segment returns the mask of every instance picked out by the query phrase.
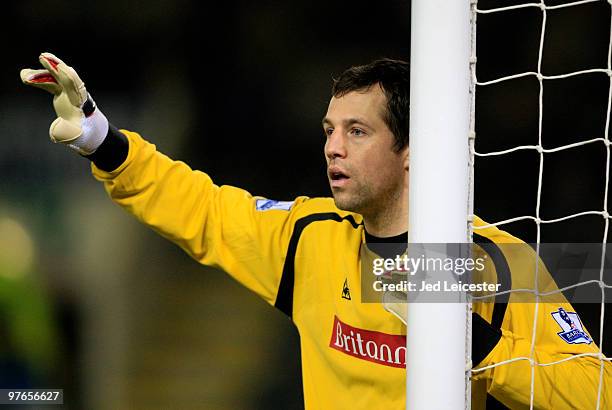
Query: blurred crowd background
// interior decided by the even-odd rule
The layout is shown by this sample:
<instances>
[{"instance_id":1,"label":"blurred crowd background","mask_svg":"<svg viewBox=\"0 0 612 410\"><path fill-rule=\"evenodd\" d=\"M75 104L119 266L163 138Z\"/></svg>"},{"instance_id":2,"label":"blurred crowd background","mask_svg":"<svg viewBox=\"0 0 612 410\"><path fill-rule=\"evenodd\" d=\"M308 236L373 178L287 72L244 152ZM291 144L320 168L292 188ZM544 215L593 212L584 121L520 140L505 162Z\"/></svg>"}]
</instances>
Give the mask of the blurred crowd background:
<instances>
[{"instance_id":1,"label":"blurred crowd background","mask_svg":"<svg viewBox=\"0 0 612 410\"><path fill-rule=\"evenodd\" d=\"M327 107L332 79L346 68L381 57L410 58L410 1L241 1L204 3L190 0L130 1L24 0L3 5L3 61L0 75L0 387L64 388L65 409L179 408L240 409L302 408L298 334L287 319L219 271L200 266L175 247L142 226L108 200L102 186L90 176L88 161L48 141L48 127L54 117L49 94L23 86L19 80L19 69L38 66L38 53L49 50L77 69L100 108L115 126L140 132L161 151L210 174L217 183L234 185L266 197L285 201L299 195L329 196L320 123ZM549 12L541 64L544 75L609 66L610 4L605 1ZM544 81L543 145L548 148L606 135L609 76L600 72L561 81ZM532 76L477 89L477 150L484 152L538 142L538 81ZM602 143L546 155L540 216L552 218L586 210L604 209L606 149ZM481 81L537 69L542 14L538 8L478 16L478 76ZM501 157L476 160L476 212L492 222L520 215L535 215L539 158L532 150ZM541 228L543 242L601 242L605 231L602 217L588 216ZM578 306L595 340L599 337L599 304ZM506 229L528 241L536 241L534 222L507 224ZM481 8L520 3L490 0L478 2ZM609 336L603 350L612 354Z\"/></svg>"}]
</instances>

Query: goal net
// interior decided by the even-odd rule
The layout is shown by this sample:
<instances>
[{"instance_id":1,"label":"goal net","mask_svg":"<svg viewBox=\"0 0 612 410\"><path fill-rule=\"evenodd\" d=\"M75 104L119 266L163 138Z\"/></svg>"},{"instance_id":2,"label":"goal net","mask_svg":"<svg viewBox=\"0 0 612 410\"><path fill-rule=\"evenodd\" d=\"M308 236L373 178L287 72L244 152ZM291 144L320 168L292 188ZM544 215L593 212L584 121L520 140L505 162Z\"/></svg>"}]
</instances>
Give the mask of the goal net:
<instances>
[{"instance_id":1,"label":"goal net","mask_svg":"<svg viewBox=\"0 0 612 410\"><path fill-rule=\"evenodd\" d=\"M532 294L535 303L531 329L529 354L470 371L474 375L492 367L508 365L517 361L528 362L531 370L525 377L530 379L529 406L534 409L535 383L538 368L560 365L570 360L584 360L585 356L591 356L600 362L597 397L592 400L600 409L604 382L604 367L609 360L603 354L605 323L606 289L610 287L610 278L606 278L606 248L609 227L608 198L610 162L609 122L611 89L610 85L611 15L609 2L596 0L576 1L549 0L538 2L514 1L510 2L488 1L472 2L472 95L475 118L470 129L472 164L476 169L475 211L494 215L493 224L532 244L537 258L549 262L543 255L553 249L549 243L565 243L564 249L576 250L575 242L591 243L589 253L598 253L597 274L587 278L579 268L571 271L570 277L560 277L559 272L551 271L560 289L549 292L541 291L537 264L532 286L520 291ZM583 320L600 349L595 353L584 353L553 361L540 361L534 353L538 347L539 311L543 302L556 292L564 294L573 304L583 306ZM489 225L474 227L475 234ZM598 315L594 315L594 307L598 307Z\"/></svg>"},{"instance_id":2,"label":"goal net","mask_svg":"<svg viewBox=\"0 0 612 410\"><path fill-rule=\"evenodd\" d=\"M611 300L610 254L607 250L609 225L610 145L609 132L612 95L612 2L604 0L563 1L479 0L450 2L439 0L413 0L411 21L411 138L409 243L463 243L472 241L472 235L495 226L529 243L536 255L532 285L495 294L504 300L517 293L530 294L533 306L528 354L483 367L471 362L471 303L410 303L408 308L407 349L407 409L471 408L470 380L485 371L522 362L528 364L529 408L537 408L535 401L538 369L562 366L571 360L595 360L599 363L596 408L603 408L604 385L612 385L604 370L610 366L606 321L606 303ZM575 310L569 323L581 319L598 351L551 361L541 361L536 354L543 303L557 294L569 300ZM577 254L575 243L587 244L589 255L597 254L597 264L588 276L578 268L561 274L546 264L559 289L542 291L539 260L548 265L550 255L561 249L561 255ZM474 213L489 221L474 227ZM479 297L466 299L480 304ZM575 380L563 380L570 386Z\"/></svg>"}]
</instances>

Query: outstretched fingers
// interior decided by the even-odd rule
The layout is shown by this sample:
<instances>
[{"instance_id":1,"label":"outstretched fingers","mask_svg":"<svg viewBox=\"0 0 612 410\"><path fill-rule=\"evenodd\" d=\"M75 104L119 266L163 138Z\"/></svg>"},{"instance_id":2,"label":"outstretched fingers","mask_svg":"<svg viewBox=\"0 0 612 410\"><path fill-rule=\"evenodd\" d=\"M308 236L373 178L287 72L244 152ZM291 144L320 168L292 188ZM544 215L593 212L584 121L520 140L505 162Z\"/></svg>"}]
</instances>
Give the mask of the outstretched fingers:
<instances>
[{"instance_id":1,"label":"outstretched fingers","mask_svg":"<svg viewBox=\"0 0 612 410\"><path fill-rule=\"evenodd\" d=\"M51 74L48 70L44 69L39 70L29 69L21 69L20 76L23 83L29 85L43 89L55 95L61 94L62 89L55 78Z\"/></svg>"},{"instance_id":2,"label":"outstretched fingers","mask_svg":"<svg viewBox=\"0 0 612 410\"><path fill-rule=\"evenodd\" d=\"M50 53L45 52L39 56L39 60L41 63L65 91L72 105L81 108L87 99L87 92L84 84L73 68L64 63L61 59Z\"/></svg>"}]
</instances>

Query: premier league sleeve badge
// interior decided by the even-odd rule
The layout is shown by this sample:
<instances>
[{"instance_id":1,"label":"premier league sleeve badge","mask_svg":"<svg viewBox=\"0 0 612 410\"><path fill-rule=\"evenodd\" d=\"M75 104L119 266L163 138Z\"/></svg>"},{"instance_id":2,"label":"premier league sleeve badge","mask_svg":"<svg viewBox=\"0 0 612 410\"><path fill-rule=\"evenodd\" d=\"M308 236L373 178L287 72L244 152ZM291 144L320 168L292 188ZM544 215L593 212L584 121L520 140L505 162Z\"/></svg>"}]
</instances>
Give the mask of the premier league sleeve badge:
<instances>
[{"instance_id":1,"label":"premier league sleeve badge","mask_svg":"<svg viewBox=\"0 0 612 410\"><path fill-rule=\"evenodd\" d=\"M557 333L567 344L588 344L592 343L592 340L583 329L582 323L577 313L565 311L561 306L558 310L551 313L552 316L559 326L561 327L562 331Z\"/></svg>"}]
</instances>

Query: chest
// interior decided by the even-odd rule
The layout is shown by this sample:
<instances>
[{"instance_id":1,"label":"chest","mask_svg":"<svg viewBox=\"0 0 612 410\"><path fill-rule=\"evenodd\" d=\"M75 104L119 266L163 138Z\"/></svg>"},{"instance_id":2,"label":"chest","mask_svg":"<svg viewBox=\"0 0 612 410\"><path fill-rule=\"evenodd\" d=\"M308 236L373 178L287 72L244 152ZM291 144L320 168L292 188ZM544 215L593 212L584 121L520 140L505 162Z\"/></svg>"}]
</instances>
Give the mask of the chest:
<instances>
[{"instance_id":1,"label":"chest","mask_svg":"<svg viewBox=\"0 0 612 410\"><path fill-rule=\"evenodd\" d=\"M322 348L334 348L334 343L346 344L358 336L364 340L368 338L376 343L389 345L391 348L405 344L405 326L394 316L385 310L380 302L364 302L363 292L370 282L362 281L361 263L362 259L362 230L338 228L321 226L316 229L304 231L295 255L294 319L302 337L311 339Z\"/></svg>"}]
</instances>

